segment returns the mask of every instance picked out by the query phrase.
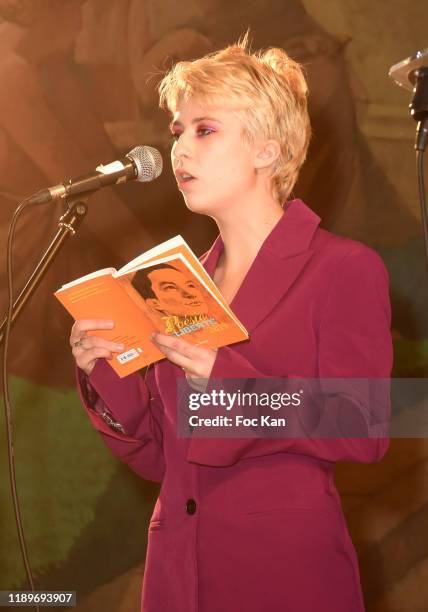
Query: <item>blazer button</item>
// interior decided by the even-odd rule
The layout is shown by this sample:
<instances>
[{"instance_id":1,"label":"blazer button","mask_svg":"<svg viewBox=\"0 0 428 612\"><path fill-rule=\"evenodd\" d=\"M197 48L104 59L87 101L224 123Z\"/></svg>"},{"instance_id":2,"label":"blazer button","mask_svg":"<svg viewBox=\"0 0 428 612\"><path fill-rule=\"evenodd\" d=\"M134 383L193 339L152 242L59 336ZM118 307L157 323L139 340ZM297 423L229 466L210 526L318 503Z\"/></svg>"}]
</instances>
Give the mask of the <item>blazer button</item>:
<instances>
[{"instance_id":1,"label":"blazer button","mask_svg":"<svg viewBox=\"0 0 428 612\"><path fill-rule=\"evenodd\" d=\"M195 514L197 505L194 499L188 499L185 506L186 512L190 515L191 515Z\"/></svg>"}]
</instances>

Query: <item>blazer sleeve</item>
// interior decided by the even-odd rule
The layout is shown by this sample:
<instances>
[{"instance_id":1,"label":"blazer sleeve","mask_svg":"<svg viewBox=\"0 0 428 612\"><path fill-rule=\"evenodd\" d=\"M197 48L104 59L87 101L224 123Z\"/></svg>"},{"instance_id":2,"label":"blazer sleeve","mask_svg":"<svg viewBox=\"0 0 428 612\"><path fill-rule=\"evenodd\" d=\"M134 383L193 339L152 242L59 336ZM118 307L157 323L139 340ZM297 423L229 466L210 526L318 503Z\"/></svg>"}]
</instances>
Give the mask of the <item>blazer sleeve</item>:
<instances>
[{"instance_id":1,"label":"blazer sleeve","mask_svg":"<svg viewBox=\"0 0 428 612\"><path fill-rule=\"evenodd\" d=\"M158 482L162 480L165 469L163 450L163 437L162 428L163 406L158 393L153 368L149 368L144 379L138 372L120 379L104 359L99 359L89 377L77 367L77 382L81 400L90 420L114 455L127 464L139 475L146 479Z\"/></svg>"},{"instance_id":2,"label":"blazer sleeve","mask_svg":"<svg viewBox=\"0 0 428 612\"><path fill-rule=\"evenodd\" d=\"M318 335L318 365L320 385L327 379L383 379L379 410L385 422L389 417L389 381L392 365L392 342L390 330L390 311L388 274L380 257L372 249L362 247L345 255L334 271L334 279L330 285L319 320ZM387 450L389 442L383 425L380 436L373 437L373 430L360 437L302 437L274 439L264 438L193 438L189 447L188 461L211 466L231 466L240 459L283 452L299 453L322 460L333 462L341 460L367 463L379 461ZM370 393L352 392L352 385L347 384L343 393L329 396L326 392L322 405L324 410L332 414L340 412L350 415L357 431L366 426L370 411ZM266 374L256 370L249 361L232 347L219 348L210 379L233 378L266 378ZM313 407L309 403L306 407L308 423L314 418L309 412Z\"/></svg>"}]
</instances>

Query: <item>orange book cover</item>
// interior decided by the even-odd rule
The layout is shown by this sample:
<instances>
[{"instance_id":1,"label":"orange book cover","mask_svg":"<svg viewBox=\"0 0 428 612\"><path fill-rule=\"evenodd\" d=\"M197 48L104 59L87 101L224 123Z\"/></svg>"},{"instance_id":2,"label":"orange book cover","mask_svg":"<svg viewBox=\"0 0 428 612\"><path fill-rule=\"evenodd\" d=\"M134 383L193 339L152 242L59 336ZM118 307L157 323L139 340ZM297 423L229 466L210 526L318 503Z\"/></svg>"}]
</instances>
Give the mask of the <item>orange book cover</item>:
<instances>
[{"instance_id":1,"label":"orange book cover","mask_svg":"<svg viewBox=\"0 0 428 612\"><path fill-rule=\"evenodd\" d=\"M109 362L119 376L123 377L149 364L165 357L150 340L151 334L155 331L180 337L194 344L215 348L248 339L248 333L235 316L208 274L181 236L176 237L150 250L134 259L118 271L112 268L97 271L65 285L54 294L75 319L110 319L116 322L113 330L100 330L96 332L87 332L125 345L125 350L120 354L116 354Z\"/></svg>"}]
</instances>

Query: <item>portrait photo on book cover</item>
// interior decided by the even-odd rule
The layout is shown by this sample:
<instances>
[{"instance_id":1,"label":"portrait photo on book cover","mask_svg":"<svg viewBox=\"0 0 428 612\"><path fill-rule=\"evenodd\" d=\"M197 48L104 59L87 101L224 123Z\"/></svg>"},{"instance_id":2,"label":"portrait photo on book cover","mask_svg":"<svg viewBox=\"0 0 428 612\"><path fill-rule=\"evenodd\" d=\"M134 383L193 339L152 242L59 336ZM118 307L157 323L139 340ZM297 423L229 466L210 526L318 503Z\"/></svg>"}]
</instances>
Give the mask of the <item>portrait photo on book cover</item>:
<instances>
[{"instance_id":1,"label":"portrait photo on book cover","mask_svg":"<svg viewBox=\"0 0 428 612\"><path fill-rule=\"evenodd\" d=\"M132 277L131 283L145 302L148 315L158 328L160 326L164 333L178 335L185 335L191 332L196 333L202 329L219 331L219 327L226 325L225 318L219 305L202 284L196 283L194 277L180 259L177 258L171 261L160 263L139 269Z\"/></svg>"}]
</instances>

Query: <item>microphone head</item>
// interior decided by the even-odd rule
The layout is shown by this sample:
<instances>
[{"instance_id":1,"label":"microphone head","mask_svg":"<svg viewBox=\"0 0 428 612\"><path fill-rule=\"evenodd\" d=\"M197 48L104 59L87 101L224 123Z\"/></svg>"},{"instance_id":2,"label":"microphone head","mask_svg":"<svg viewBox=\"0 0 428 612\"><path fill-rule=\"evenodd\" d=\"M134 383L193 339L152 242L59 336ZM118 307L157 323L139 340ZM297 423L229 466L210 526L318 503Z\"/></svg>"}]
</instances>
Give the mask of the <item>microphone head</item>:
<instances>
[{"instance_id":1,"label":"microphone head","mask_svg":"<svg viewBox=\"0 0 428 612\"><path fill-rule=\"evenodd\" d=\"M136 181L145 182L151 181L158 177L161 173L163 168L163 162L161 154L157 149L150 146L140 146L135 147L128 153L126 155L134 164L137 170Z\"/></svg>"}]
</instances>

